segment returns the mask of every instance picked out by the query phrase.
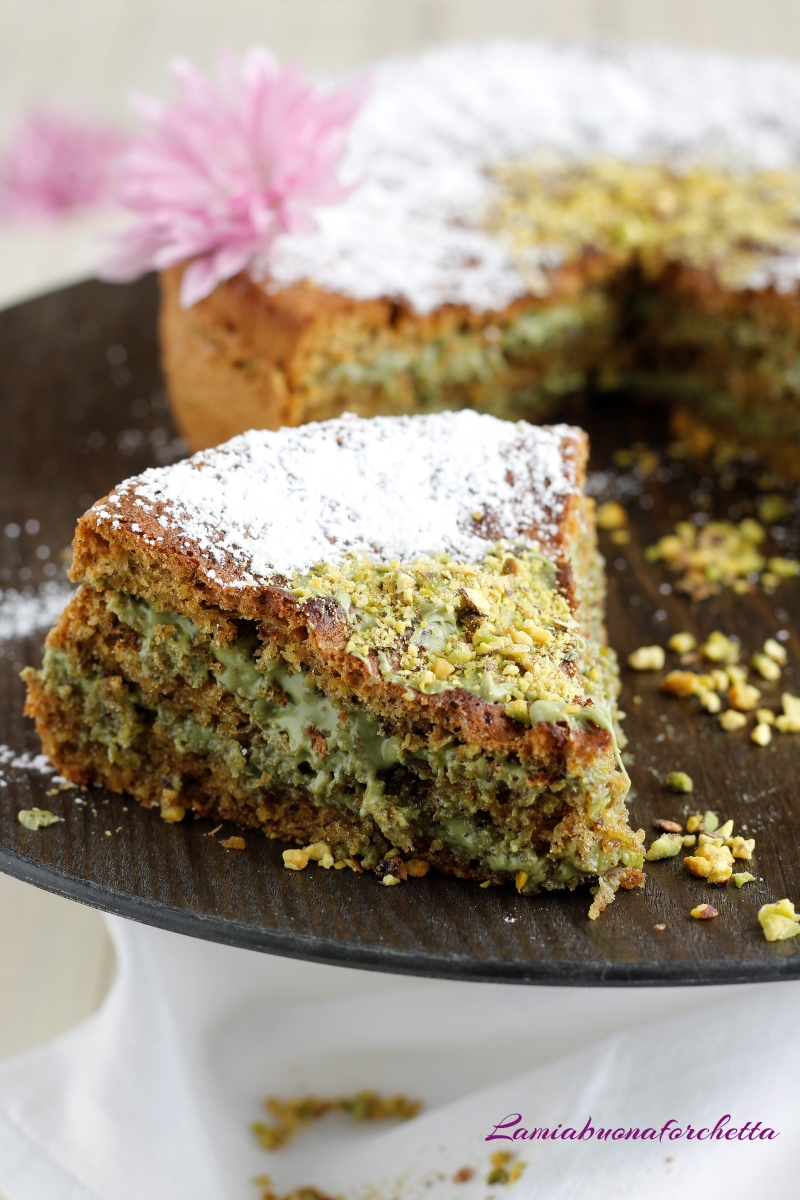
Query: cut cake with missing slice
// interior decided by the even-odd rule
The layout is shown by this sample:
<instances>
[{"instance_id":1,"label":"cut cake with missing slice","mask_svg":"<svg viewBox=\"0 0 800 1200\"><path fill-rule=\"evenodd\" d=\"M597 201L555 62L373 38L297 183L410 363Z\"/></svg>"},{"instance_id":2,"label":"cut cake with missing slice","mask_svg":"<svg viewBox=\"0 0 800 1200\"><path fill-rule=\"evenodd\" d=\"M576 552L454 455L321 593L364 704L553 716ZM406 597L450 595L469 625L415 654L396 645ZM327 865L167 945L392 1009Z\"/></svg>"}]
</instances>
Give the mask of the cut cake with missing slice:
<instances>
[{"instance_id":1,"label":"cut cake with missing slice","mask_svg":"<svg viewBox=\"0 0 800 1200\"><path fill-rule=\"evenodd\" d=\"M517 424L468 412L367 420L351 416L276 432L250 432L192 459L127 480L80 519L72 575L82 585L48 637L41 671L27 670L28 710L57 769L77 783L98 782L178 821L186 812L229 819L300 847L316 844L311 856L399 879L433 866L459 876L496 883L511 879L524 892L600 882L593 909L600 912L617 887L641 884L643 834L630 829L625 802L628 786L615 735L617 663L604 643L602 562L596 548L592 501L582 493L588 440L579 428Z\"/></svg>"}]
</instances>

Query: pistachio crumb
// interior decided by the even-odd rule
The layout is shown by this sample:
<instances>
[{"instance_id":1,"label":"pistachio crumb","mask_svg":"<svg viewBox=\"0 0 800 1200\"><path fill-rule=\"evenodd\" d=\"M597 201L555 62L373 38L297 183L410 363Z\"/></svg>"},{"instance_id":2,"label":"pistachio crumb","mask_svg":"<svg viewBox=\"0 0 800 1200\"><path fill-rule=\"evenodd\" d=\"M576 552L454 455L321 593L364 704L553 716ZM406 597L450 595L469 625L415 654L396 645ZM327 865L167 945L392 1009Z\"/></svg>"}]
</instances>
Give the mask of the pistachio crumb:
<instances>
[{"instance_id":1,"label":"pistachio crumb","mask_svg":"<svg viewBox=\"0 0 800 1200\"><path fill-rule=\"evenodd\" d=\"M772 730L770 725L766 723L758 723L751 732L751 740L759 746L764 747L768 746L772 739Z\"/></svg>"},{"instance_id":2,"label":"pistachio crumb","mask_svg":"<svg viewBox=\"0 0 800 1200\"><path fill-rule=\"evenodd\" d=\"M731 880L738 889L749 883L754 882L756 877L751 872L738 872L732 874Z\"/></svg>"},{"instance_id":3,"label":"pistachio crumb","mask_svg":"<svg viewBox=\"0 0 800 1200\"><path fill-rule=\"evenodd\" d=\"M773 658L763 653L756 653L751 658L751 665L764 680L768 682L775 682L781 677L781 667Z\"/></svg>"},{"instance_id":4,"label":"pistachio crumb","mask_svg":"<svg viewBox=\"0 0 800 1200\"><path fill-rule=\"evenodd\" d=\"M775 903L762 905L757 916L765 937L768 942L787 940L800 934L800 914L796 913L794 905L789 899L783 899Z\"/></svg>"},{"instance_id":5,"label":"pistachio crumb","mask_svg":"<svg viewBox=\"0 0 800 1200\"><path fill-rule=\"evenodd\" d=\"M741 712L731 708L722 713L719 717L720 726L727 732L734 732L739 730L747 724L747 717Z\"/></svg>"},{"instance_id":6,"label":"pistachio crumb","mask_svg":"<svg viewBox=\"0 0 800 1200\"><path fill-rule=\"evenodd\" d=\"M655 818L652 823L653 827L663 832L674 833L682 833L683 827L680 823L672 820L660 818Z\"/></svg>"},{"instance_id":7,"label":"pistachio crumb","mask_svg":"<svg viewBox=\"0 0 800 1200\"><path fill-rule=\"evenodd\" d=\"M776 718L775 714L771 709L763 708L757 709L755 714L757 723L760 724L765 724L770 726L774 724Z\"/></svg>"},{"instance_id":8,"label":"pistachio crumb","mask_svg":"<svg viewBox=\"0 0 800 1200\"><path fill-rule=\"evenodd\" d=\"M283 851L282 855L284 866L288 869L298 871L305 869L309 861L309 855L305 850L297 849L290 849Z\"/></svg>"},{"instance_id":9,"label":"pistachio crumb","mask_svg":"<svg viewBox=\"0 0 800 1200\"><path fill-rule=\"evenodd\" d=\"M645 855L646 860L651 862L676 856L683 847L683 836L678 833L662 833L651 845Z\"/></svg>"},{"instance_id":10,"label":"pistachio crumb","mask_svg":"<svg viewBox=\"0 0 800 1200\"><path fill-rule=\"evenodd\" d=\"M628 515L624 507L618 501L607 501L598 507L596 517L598 527L605 531L615 531L628 525Z\"/></svg>"},{"instance_id":11,"label":"pistachio crumb","mask_svg":"<svg viewBox=\"0 0 800 1200\"><path fill-rule=\"evenodd\" d=\"M673 792L686 794L691 793L694 789L693 779L686 773L682 771L672 771L667 776L665 780L665 785L667 789Z\"/></svg>"},{"instance_id":12,"label":"pistachio crumb","mask_svg":"<svg viewBox=\"0 0 800 1200\"><path fill-rule=\"evenodd\" d=\"M693 918L701 920L714 918L718 916L718 911L712 906L708 904L704 904L696 907L691 910L690 914Z\"/></svg>"},{"instance_id":13,"label":"pistachio crumb","mask_svg":"<svg viewBox=\"0 0 800 1200\"><path fill-rule=\"evenodd\" d=\"M697 643L695 638L690 632L679 632L671 636L668 642L669 649L680 655L691 653L696 647Z\"/></svg>"},{"instance_id":14,"label":"pistachio crumb","mask_svg":"<svg viewBox=\"0 0 800 1200\"><path fill-rule=\"evenodd\" d=\"M34 831L62 821L64 819L49 810L44 810L34 806L33 808L20 810L17 815L18 822L30 831Z\"/></svg>"},{"instance_id":15,"label":"pistachio crumb","mask_svg":"<svg viewBox=\"0 0 800 1200\"><path fill-rule=\"evenodd\" d=\"M640 647L628 656L628 663L635 671L658 671L664 668L665 660L665 653L663 647L656 645Z\"/></svg>"},{"instance_id":16,"label":"pistachio crumb","mask_svg":"<svg viewBox=\"0 0 800 1200\"><path fill-rule=\"evenodd\" d=\"M695 846L698 837L694 834L688 834L683 836L683 843L684 847L690 847Z\"/></svg>"},{"instance_id":17,"label":"pistachio crumb","mask_svg":"<svg viewBox=\"0 0 800 1200\"><path fill-rule=\"evenodd\" d=\"M688 833L696 833L703 827L703 816L699 813L695 813L688 817L686 824L686 829Z\"/></svg>"},{"instance_id":18,"label":"pistachio crumb","mask_svg":"<svg viewBox=\"0 0 800 1200\"><path fill-rule=\"evenodd\" d=\"M775 639L769 638L764 642L763 649L763 653L773 660L780 666L786 666L788 656L785 647Z\"/></svg>"},{"instance_id":19,"label":"pistachio crumb","mask_svg":"<svg viewBox=\"0 0 800 1200\"><path fill-rule=\"evenodd\" d=\"M735 683L730 687L727 697L731 708L741 712L748 712L757 708L761 693L755 686L744 683Z\"/></svg>"},{"instance_id":20,"label":"pistachio crumb","mask_svg":"<svg viewBox=\"0 0 800 1200\"><path fill-rule=\"evenodd\" d=\"M658 923L654 925L654 930L658 932L663 932L666 928L666 923Z\"/></svg>"},{"instance_id":21,"label":"pistachio crumb","mask_svg":"<svg viewBox=\"0 0 800 1200\"><path fill-rule=\"evenodd\" d=\"M792 693L784 692L781 696L783 713L776 718L775 723L780 732L800 732L800 698L796 697Z\"/></svg>"}]
</instances>

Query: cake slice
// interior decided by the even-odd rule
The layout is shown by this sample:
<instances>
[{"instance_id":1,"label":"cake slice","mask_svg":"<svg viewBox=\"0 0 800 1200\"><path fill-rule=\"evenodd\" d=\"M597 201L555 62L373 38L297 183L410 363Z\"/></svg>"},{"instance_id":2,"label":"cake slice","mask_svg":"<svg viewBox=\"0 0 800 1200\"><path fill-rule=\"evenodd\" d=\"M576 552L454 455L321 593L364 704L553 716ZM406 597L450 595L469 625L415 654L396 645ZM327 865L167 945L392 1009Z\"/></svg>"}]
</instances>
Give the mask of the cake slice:
<instances>
[{"instance_id":1,"label":"cake slice","mask_svg":"<svg viewBox=\"0 0 800 1200\"><path fill-rule=\"evenodd\" d=\"M41 671L27 671L28 710L57 769L79 784L98 782L178 822L187 813L229 819L313 852L326 865L342 863L398 880L432 866L459 876L496 883L512 879L523 893L601 881L594 911L619 887L641 883L642 833L630 830L625 802L628 785L615 733L617 665L604 643L602 562L596 548L592 503L582 492L587 450L586 434L570 426L538 427L467 412L368 420L350 416L292 429L247 433L214 450L128 480L92 508L77 525L72 574L82 585L48 637Z\"/></svg>"}]
</instances>

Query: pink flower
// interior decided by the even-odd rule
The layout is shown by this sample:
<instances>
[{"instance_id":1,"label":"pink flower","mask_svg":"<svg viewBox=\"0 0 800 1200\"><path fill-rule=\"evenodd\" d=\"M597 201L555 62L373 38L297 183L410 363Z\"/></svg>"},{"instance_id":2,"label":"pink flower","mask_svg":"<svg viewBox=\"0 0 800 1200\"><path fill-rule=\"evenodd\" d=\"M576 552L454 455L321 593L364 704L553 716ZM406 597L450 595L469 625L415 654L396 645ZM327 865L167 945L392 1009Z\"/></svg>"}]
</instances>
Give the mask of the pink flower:
<instances>
[{"instance_id":1,"label":"pink flower","mask_svg":"<svg viewBox=\"0 0 800 1200\"><path fill-rule=\"evenodd\" d=\"M268 251L278 234L312 232L315 228L314 207L339 203L353 191L337 178L350 127L369 90L364 79L324 92L316 88L297 65L280 66L266 50L255 47L240 63L230 51L218 57L216 84L183 60L173 62L172 72L183 98L171 106L138 96L134 106L153 129L135 139L123 161L120 176L120 200L140 218L120 239L115 256L102 267L103 278L121 282L192 259L182 278L181 305L189 307L212 292L218 283L246 269L258 252Z\"/></svg>"},{"instance_id":2,"label":"pink flower","mask_svg":"<svg viewBox=\"0 0 800 1200\"><path fill-rule=\"evenodd\" d=\"M112 128L48 108L31 111L19 124L0 165L0 210L4 215L18 219L50 219L78 209L95 207L109 200L114 166L126 143L124 135Z\"/></svg>"}]
</instances>

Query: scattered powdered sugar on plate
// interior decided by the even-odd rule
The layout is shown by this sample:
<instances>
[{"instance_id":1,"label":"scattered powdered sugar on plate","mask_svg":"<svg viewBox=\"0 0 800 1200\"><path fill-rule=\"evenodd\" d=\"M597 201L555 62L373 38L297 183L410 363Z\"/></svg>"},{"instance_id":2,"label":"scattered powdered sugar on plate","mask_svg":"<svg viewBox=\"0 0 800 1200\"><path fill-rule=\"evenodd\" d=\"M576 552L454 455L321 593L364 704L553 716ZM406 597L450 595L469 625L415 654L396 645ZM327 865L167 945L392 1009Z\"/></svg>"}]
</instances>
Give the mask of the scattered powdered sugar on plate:
<instances>
[{"instance_id":1,"label":"scattered powdered sugar on plate","mask_svg":"<svg viewBox=\"0 0 800 1200\"><path fill-rule=\"evenodd\" d=\"M566 499L578 492L574 465L583 433L563 424L549 428L509 422L469 410L406 417L362 419L349 414L335 420L271 431L249 431L218 448L169 467L150 470L124 484L91 511L97 523L126 528L151 543L165 541L199 557L201 569L213 580L221 567L226 585L244 586L277 574L289 575L355 551L380 560L408 560L427 552L442 550L464 561L480 561L492 540L527 536L546 545L557 537Z\"/></svg>"},{"instance_id":2,"label":"scattered powdered sugar on plate","mask_svg":"<svg viewBox=\"0 0 800 1200\"><path fill-rule=\"evenodd\" d=\"M360 299L386 296L405 300L422 314L446 303L466 304L478 311L501 309L528 290L501 243L480 227L492 187L486 168L547 151L585 160L608 156L631 160L707 161L749 167L800 165L800 68L790 63L653 47L605 47L500 41L482 45L459 45L433 49L413 59L391 60L372 68L374 92L354 124L344 175L359 185L344 203L317 211L318 232L283 236L253 276L282 285L310 278L324 288ZM777 260L773 282L788 290L800 276L800 259L790 254Z\"/></svg>"},{"instance_id":3,"label":"scattered powdered sugar on plate","mask_svg":"<svg viewBox=\"0 0 800 1200\"><path fill-rule=\"evenodd\" d=\"M60 614L75 590L68 585L50 581L42 584L37 592L18 591L14 589L0 590L0 641L24 638L40 630L48 628Z\"/></svg>"},{"instance_id":4,"label":"scattered powdered sugar on plate","mask_svg":"<svg viewBox=\"0 0 800 1200\"><path fill-rule=\"evenodd\" d=\"M0 787L8 787L8 780L6 774L6 768L29 771L46 776L52 776L51 782L58 784L66 784L70 782L55 773L55 769L45 754L41 753L33 755L27 752L18 753L5 744L0 744Z\"/></svg>"}]
</instances>

